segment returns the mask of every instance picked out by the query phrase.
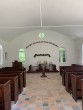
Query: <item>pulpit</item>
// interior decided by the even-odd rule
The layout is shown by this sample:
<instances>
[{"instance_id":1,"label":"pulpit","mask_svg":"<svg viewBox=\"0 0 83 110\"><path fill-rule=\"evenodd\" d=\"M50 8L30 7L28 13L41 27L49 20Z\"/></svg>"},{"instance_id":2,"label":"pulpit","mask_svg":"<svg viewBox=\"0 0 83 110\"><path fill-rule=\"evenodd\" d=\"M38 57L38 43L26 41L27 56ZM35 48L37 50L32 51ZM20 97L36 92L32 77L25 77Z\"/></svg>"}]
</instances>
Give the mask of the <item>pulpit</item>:
<instances>
[{"instance_id":1,"label":"pulpit","mask_svg":"<svg viewBox=\"0 0 83 110\"><path fill-rule=\"evenodd\" d=\"M22 62L18 62L16 59L13 63L12 61L12 67L17 68L22 68L23 66L22 67Z\"/></svg>"}]
</instances>

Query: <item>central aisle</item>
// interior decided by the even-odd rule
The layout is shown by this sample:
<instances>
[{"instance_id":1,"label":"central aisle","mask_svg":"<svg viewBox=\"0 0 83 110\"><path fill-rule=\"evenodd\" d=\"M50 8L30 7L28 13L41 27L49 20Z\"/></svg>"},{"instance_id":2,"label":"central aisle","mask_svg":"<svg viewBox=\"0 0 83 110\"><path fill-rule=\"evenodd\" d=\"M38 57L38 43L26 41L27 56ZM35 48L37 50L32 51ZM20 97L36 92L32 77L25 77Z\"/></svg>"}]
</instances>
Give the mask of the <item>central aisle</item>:
<instances>
[{"instance_id":1,"label":"central aisle","mask_svg":"<svg viewBox=\"0 0 83 110\"><path fill-rule=\"evenodd\" d=\"M27 74L27 86L24 90L23 92L19 97L19 99L15 106L12 110L82 110L82 108L81 101L77 103L73 100L72 96L68 93L66 91L63 85L62 86L61 77L59 74L60 73L53 73L45 74L48 76L45 78L40 78L41 74L35 73L31 74Z\"/></svg>"}]
</instances>

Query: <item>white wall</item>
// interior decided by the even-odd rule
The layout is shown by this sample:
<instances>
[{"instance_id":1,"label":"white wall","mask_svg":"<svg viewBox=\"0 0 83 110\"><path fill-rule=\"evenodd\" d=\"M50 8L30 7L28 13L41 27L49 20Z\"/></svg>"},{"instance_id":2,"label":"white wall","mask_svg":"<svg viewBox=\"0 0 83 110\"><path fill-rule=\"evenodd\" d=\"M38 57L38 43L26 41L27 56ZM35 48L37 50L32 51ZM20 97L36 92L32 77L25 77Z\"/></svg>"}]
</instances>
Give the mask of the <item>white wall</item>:
<instances>
[{"instance_id":1,"label":"white wall","mask_svg":"<svg viewBox=\"0 0 83 110\"><path fill-rule=\"evenodd\" d=\"M75 40L76 48L76 56L77 62L78 64L82 64L82 50L83 38L79 38Z\"/></svg>"},{"instance_id":2,"label":"white wall","mask_svg":"<svg viewBox=\"0 0 83 110\"><path fill-rule=\"evenodd\" d=\"M26 59L25 66L27 67L31 64L33 65L37 65L37 63L39 60L43 62L44 60L48 62L48 63L50 62L54 62L52 63L56 64L57 68L59 68L59 65L69 65L73 63L77 63L74 61L76 61L75 50L75 44L73 40L65 36L53 31L42 30L38 30L38 31L29 32L22 35L16 38L16 39L9 43L8 58L9 62L8 65L11 66L11 62L15 60L18 60L18 51L20 48L24 48L26 52ZM64 47L66 50L66 62L64 63L59 63L59 48L62 47ZM44 43L38 43L33 45L26 49L26 45L27 46L31 43L36 42L38 41L46 41L54 43L60 47L58 47L57 47L47 43L48 44ZM34 57L33 58L34 54L49 54L51 55L50 59L48 56L40 56L39 58L39 56L35 58ZM42 39L39 38L38 35L40 32L44 32L46 37Z\"/></svg>"},{"instance_id":3,"label":"white wall","mask_svg":"<svg viewBox=\"0 0 83 110\"><path fill-rule=\"evenodd\" d=\"M3 63L4 64L0 65L0 68L6 66L7 66L7 59L5 59L5 52L8 52L8 42L4 41L5 40L0 39L0 45L2 45L3 51Z\"/></svg>"}]
</instances>

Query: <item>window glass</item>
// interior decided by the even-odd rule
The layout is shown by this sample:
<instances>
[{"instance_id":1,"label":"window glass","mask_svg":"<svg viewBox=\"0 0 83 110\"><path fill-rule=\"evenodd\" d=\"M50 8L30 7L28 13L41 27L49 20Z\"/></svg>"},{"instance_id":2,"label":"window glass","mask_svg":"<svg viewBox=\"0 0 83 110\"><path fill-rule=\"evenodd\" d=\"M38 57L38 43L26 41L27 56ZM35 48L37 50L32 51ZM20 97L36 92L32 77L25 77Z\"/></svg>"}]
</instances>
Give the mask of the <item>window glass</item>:
<instances>
[{"instance_id":1,"label":"window glass","mask_svg":"<svg viewBox=\"0 0 83 110\"><path fill-rule=\"evenodd\" d=\"M25 50L24 49L20 49L19 52L19 60L20 62L24 62L25 60Z\"/></svg>"},{"instance_id":2,"label":"window glass","mask_svg":"<svg viewBox=\"0 0 83 110\"><path fill-rule=\"evenodd\" d=\"M60 48L59 51L59 62L64 63L62 62L66 62L65 49L64 48Z\"/></svg>"}]
</instances>

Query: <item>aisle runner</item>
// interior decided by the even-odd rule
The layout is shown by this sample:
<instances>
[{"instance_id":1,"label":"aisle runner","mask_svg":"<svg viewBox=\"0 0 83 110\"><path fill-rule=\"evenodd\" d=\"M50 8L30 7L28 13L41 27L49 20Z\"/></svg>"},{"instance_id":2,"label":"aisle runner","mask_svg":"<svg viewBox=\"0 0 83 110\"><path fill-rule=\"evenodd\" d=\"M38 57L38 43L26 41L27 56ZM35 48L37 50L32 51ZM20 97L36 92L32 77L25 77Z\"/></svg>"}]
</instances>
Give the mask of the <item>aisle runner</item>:
<instances>
[{"instance_id":1,"label":"aisle runner","mask_svg":"<svg viewBox=\"0 0 83 110\"><path fill-rule=\"evenodd\" d=\"M47 76L47 78L40 78L41 74L36 74L32 73L34 74L27 74L27 86L23 92L19 97L19 99L15 106L11 109L14 110L82 110L82 106L81 101L77 101L79 102L77 103L73 100L71 95L65 91L65 89L63 85L62 87L61 76L60 77L59 73L55 74L51 73L50 74L46 74Z\"/></svg>"}]
</instances>

